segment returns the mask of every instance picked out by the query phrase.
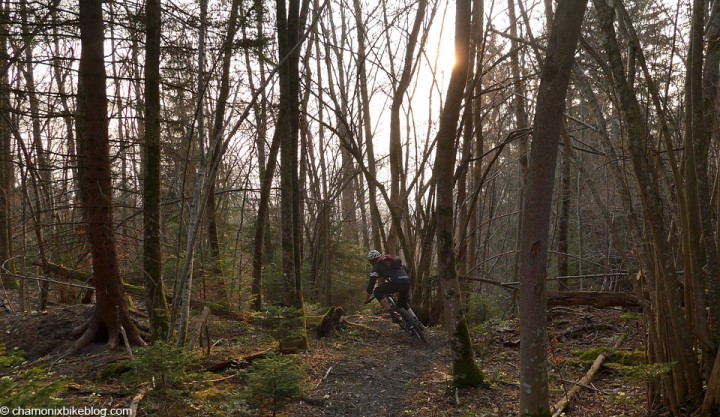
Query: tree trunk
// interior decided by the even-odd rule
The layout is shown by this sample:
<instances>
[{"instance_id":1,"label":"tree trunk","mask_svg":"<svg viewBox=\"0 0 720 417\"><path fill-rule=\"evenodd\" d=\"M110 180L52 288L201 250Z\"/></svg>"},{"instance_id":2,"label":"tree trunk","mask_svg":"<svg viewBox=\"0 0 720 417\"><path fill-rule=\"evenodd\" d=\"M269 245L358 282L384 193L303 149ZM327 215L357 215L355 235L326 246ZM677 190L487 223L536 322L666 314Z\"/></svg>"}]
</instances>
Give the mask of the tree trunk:
<instances>
[{"instance_id":1,"label":"tree trunk","mask_svg":"<svg viewBox=\"0 0 720 417\"><path fill-rule=\"evenodd\" d=\"M32 174L36 210L35 219L37 223L36 229L42 232L36 233L38 240L38 244L43 247L40 256L43 263L52 257L45 242L53 239L55 230L53 219L53 210L52 195L50 191L52 171L47 159L46 152L43 146L43 136L40 116L39 99L35 84L33 48L26 48L24 51L26 64L19 67L24 75L30 110L32 146L35 154L35 170ZM27 1L23 0L20 5L23 31L25 35L23 39L26 44L32 44L34 35L30 29L28 19ZM48 299L49 282L40 282L39 310L46 310ZM51 239L45 239L48 235Z\"/></svg>"},{"instance_id":2,"label":"tree trunk","mask_svg":"<svg viewBox=\"0 0 720 417\"><path fill-rule=\"evenodd\" d=\"M515 0L508 0L508 11L510 22L511 49L510 60L510 64L513 80L513 110L516 129L521 130L527 128L528 124L527 116L525 106L525 91L520 69L520 64L518 42L517 27L519 23L516 16L515 5ZM519 177L519 200L518 205L521 211L524 209L524 196L528 178L528 140L526 135L522 135L517 139L518 147ZM513 263L513 280L518 282L519 278L520 255L518 250ZM516 239L519 248L520 234L522 228L523 216L519 215Z\"/></svg>"},{"instance_id":3,"label":"tree trunk","mask_svg":"<svg viewBox=\"0 0 720 417\"><path fill-rule=\"evenodd\" d=\"M391 187L390 200L396 211L391 215L392 221L386 250L391 253L398 253L402 223L402 218L407 212L407 197L405 193L403 179L405 175L403 168L402 155L402 147L400 117L400 112L406 93L411 81L414 64L415 49L418 45L418 37L424 18L428 0L418 0L418 7L406 47L402 72L397 83L393 85L393 91L391 109L389 154ZM406 257L411 255L406 253Z\"/></svg>"},{"instance_id":4,"label":"tree trunk","mask_svg":"<svg viewBox=\"0 0 720 417\"><path fill-rule=\"evenodd\" d=\"M230 89L230 66L232 58L232 48L237 30L238 12L241 0L233 0L229 17L228 22L227 34L223 43L222 67L220 87L212 130L212 137L220 137L223 131L227 105ZM212 267L212 271L217 274L222 274L222 270L220 260L220 243L218 234L217 215L217 205L215 196L216 182L216 178L212 178L207 198L206 216L207 220L208 240L210 248ZM218 140L217 143L222 142Z\"/></svg>"},{"instance_id":5,"label":"tree trunk","mask_svg":"<svg viewBox=\"0 0 720 417\"><path fill-rule=\"evenodd\" d=\"M176 322L178 331L176 344L179 348L185 346L190 318L191 299L194 271L194 252L202 216L207 199L206 182L208 176L208 155L206 155L204 115L205 77L204 71L205 57L205 39L207 28L207 0L200 0L200 18L197 81L196 111L197 119L198 164L190 210L187 232L183 265L180 271L180 279L174 291L172 317L171 322L174 327ZM179 308L179 319L175 319Z\"/></svg>"},{"instance_id":6,"label":"tree trunk","mask_svg":"<svg viewBox=\"0 0 720 417\"><path fill-rule=\"evenodd\" d=\"M170 318L162 277L162 247L160 217L161 183L161 132L160 113L161 109L160 90L161 19L161 0L147 0L145 9L147 16L146 30L147 36L145 62L145 120L144 161L143 217L144 225L143 243L143 257L145 289L145 296L152 340L166 339L170 332L169 322Z\"/></svg>"},{"instance_id":7,"label":"tree trunk","mask_svg":"<svg viewBox=\"0 0 720 417\"><path fill-rule=\"evenodd\" d=\"M648 262L657 264L655 282L651 281L657 295L651 294L659 333L662 340L673 340L669 343L654 347L658 360L665 362L677 361L678 365L672 375L672 382L664 384L668 396L674 404L684 403L687 399L697 399L702 391L700 375L693 348L693 339L690 334L683 313L681 296L678 288L672 249L667 241L667 229L657 182L658 175L654 166L648 159L648 140L651 136L647 129L637 97L625 78L622 60L616 38L613 23L613 11L603 0L593 0L599 15L600 26L605 35L605 45L612 74L612 81L617 89L621 113L631 139L628 144L634 172L640 189L644 191L640 194L645 220L654 249L652 254L655 258Z\"/></svg>"},{"instance_id":8,"label":"tree trunk","mask_svg":"<svg viewBox=\"0 0 720 417\"><path fill-rule=\"evenodd\" d=\"M12 243L11 210L10 203L13 195L14 171L13 167L12 134L9 122L11 118L10 85L8 71L3 71L0 75L0 263L4 268L0 274L3 288L13 288L18 286L17 280L5 273L5 269L14 273L13 263L11 259L13 256ZM3 58L2 65L9 67L11 63L4 58L8 56L8 14L5 5L0 5L0 25L1 29L0 38L0 54Z\"/></svg>"},{"instance_id":9,"label":"tree trunk","mask_svg":"<svg viewBox=\"0 0 720 417\"><path fill-rule=\"evenodd\" d=\"M142 339L136 327L129 317L119 272L112 217L112 197L106 89L106 75L104 61L104 33L101 0L82 0L80 4L80 29L82 50L80 60L78 94L78 136L83 138L79 156L82 171L81 186L83 190L85 213L92 256L96 301L95 313L90 321L76 330L76 334L83 333L74 345L74 350L78 350L105 334L112 349L121 343L121 325L124 329L131 344L143 345Z\"/></svg>"},{"instance_id":10,"label":"tree trunk","mask_svg":"<svg viewBox=\"0 0 720 417\"><path fill-rule=\"evenodd\" d=\"M561 206L558 221L558 238L557 275L563 277L568 276L569 267L568 256L567 256L569 248L568 235L570 211L571 195L570 166L569 154L565 154L562 160L561 183L560 197L561 201ZM570 291L568 279L564 278L558 281L560 291Z\"/></svg>"},{"instance_id":11,"label":"tree trunk","mask_svg":"<svg viewBox=\"0 0 720 417\"><path fill-rule=\"evenodd\" d=\"M362 114L362 126L364 130L364 135L365 141L364 146L367 153L368 169L373 179L377 175L373 141L371 108L366 69L365 29L365 25L362 19L362 12L360 0L353 0L356 21L358 50L357 55L357 69L359 81L360 95L362 102L361 110ZM372 228L372 245L379 250L382 246L384 232L382 228L382 219L379 210L377 200L377 185L372 181L368 181L368 188L370 209Z\"/></svg>"},{"instance_id":12,"label":"tree trunk","mask_svg":"<svg viewBox=\"0 0 720 417\"><path fill-rule=\"evenodd\" d=\"M717 128L716 113L719 75L720 47L720 2L714 2L708 24L709 29L707 37L708 41L706 61L703 83L703 90L706 132L712 132ZM703 416L715 416L720 415L720 352L716 354L707 384L707 388L701 411ZM720 284L711 278L708 282L708 303L710 322L714 325L718 325L719 319L718 293ZM720 335L717 330L712 328L712 337L716 344Z\"/></svg>"},{"instance_id":13,"label":"tree trunk","mask_svg":"<svg viewBox=\"0 0 720 417\"><path fill-rule=\"evenodd\" d=\"M282 64L279 72L280 94L279 112L276 127L276 134L280 142L281 184L281 196L283 271L285 286L285 303L298 309L301 315L301 334L299 340L290 341L294 347L306 350L309 348L303 310L304 306L300 270L300 226L301 220L299 211L300 195L298 172L299 113L299 48L295 46L299 42L300 18L299 0L290 0L288 9L284 0L277 0L277 32L280 57L289 56Z\"/></svg>"},{"instance_id":14,"label":"tree trunk","mask_svg":"<svg viewBox=\"0 0 720 417\"><path fill-rule=\"evenodd\" d=\"M260 182L260 198L258 204L258 216L256 222L252 267L251 295L252 297L251 308L258 312L262 307L262 275L264 262L272 259L273 245L270 238L269 216L271 187L275 169L279 147L279 142L274 135L268 156L264 148L267 135L267 99L263 88L260 101L254 108L257 126L258 167ZM263 33L263 23L264 9L261 3L258 3L256 12L257 18L256 27L258 33ZM266 84L265 67L264 61L258 62L260 81L262 86ZM245 57L247 68L251 67L249 53L246 49ZM256 94L253 78L249 77L249 82L254 94ZM243 37L247 38L244 25L242 25ZM262 44L259 53L263 53Z\"/></svg>"},{"instance_id":15,"label":"tree trunk","mask_svg":"<svg viewBox=\"0 0 720 417\"><path fill-rule=\"evenodd\" d=\"M437 149L434 173L437 183L436 192L437 248L440 295L443 301L444 323L450 338L454 383L456 387L485 386L485 377L475 360L467 324L465 320L456 268L454 243L453 210L454 201L453 197L456 145L456 132L468 71L468 53L470 37L471 0L456 0L455 54L457 63L452 71L444 109L442 113L437 138Z\"/></svg>"},{"instance_id":16,"label":"tree trunk","mask_svg":"<svg viewBox=\"0 0 720 417\"><path fill-rule=\"evenodd\" d=\"M520 416L544 416L549 414L549 398L546 362L547 345L546 330L546 294L547 252L549 248L549 228L555 169L566 95L575 51L586 6L586 1L560 0L558 4L548 45L548 53L542 68L533 132L533 137L529 168L529 181L525 196L525 205L534 209L523 212L520 246L520 335L521 339L520 350Z\"/></svg>"},{"instance_id":17,"label":"tree trunk","mask_svg":"<svg viewBox=\"0 0 720 417\"><path fill-rule=\"evenodd\" d=\"M705 1L695 0L693 7L690 38L690 48L686 68L685 92L688 108L685 114L686 121L685 126L683 164L682 164L685 183L685 204L683 228L683 247L685 262L685 316L689 327L699 340L704 341L700 346L704 357L714 357L715 353L710 338L707 317L705 290L706 272L716 272L716 259L712 259L707 250L714 252L714 234L712 222L709 217L709 201L707 179L707 164L702 162L707 156L707 147L710 141L705 136L702 90L702 77L704 17ZM707 211L701 209L702 199L700 192L707 193L703 202L707 205ZM703 222L710 226L710 230L703 230ZM713 243L708 246L701 244L709 241ZM704 214L707 221L703 221Z\"/></svg>"}]
</instances>

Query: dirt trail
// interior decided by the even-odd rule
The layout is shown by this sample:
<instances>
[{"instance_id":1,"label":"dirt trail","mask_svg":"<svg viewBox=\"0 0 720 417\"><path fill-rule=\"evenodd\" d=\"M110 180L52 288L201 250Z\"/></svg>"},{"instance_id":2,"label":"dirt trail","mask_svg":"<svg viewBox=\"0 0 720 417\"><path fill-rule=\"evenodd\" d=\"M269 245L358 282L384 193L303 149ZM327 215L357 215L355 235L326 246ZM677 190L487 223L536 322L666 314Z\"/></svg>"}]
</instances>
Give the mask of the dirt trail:
<instances>
[{"instance_id":1,"label":"dirt trail","mask_svg":"<svg viewBox=\"0 0 720 417\"><path fill-rule=\"evenodd\" d=\"M366 334L356 340L352 348L342 350L339 357L329 363L327 368L317 372L327 373L327 377L322 380L311 393L311 397L323 399L324 405L318 415L330 417L387 416L399 416L408 415L406 410L413 410L409 397L408 390L423 390L418 381L420 377L448 357L446 350L447 344L443 332L438 329L426 329L426 334L429 340L428 346L415 341L385 318L369 317L362 320L363 325L376 329L379 334Z\"/></svg>"}]
</instances>

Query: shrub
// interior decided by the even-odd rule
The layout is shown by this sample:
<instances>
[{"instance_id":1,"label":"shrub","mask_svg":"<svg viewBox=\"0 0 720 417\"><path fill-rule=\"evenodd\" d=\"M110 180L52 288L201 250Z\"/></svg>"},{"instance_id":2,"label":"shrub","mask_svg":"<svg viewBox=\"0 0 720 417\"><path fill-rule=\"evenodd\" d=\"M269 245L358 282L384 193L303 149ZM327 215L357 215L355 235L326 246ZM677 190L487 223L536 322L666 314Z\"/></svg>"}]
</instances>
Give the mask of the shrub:
<instances>
[{"instance_id":1,"label":"shrub","mask_svg":"<svg viewBox=\"0 0 720 417\"><path fill-rule=\"evenodd\" d=\"M478 292L472 292L468 298L465 317L468 324L473 325L481 324L491 320L502 317L502 312L501 301L497 298Z\"/></svg>"},{"instance_id":2,"label":"shrub","mask_svg":"<svg viewBox=\"0 0 720 417\"><path fill-rule=\"evenodd\" d=\"M200 363L200 359L197 353L188 351L161 341L157 341L150 346L135 349L135 361L126 362L133 369L122 374L122 379L127 383L133 385L139 385L152 380L156 391L171 390L188 390L188 384L204 383L207 379L205 373L196 371Z\"/></svg>"},{"instance_id":3,"label":"shrub","mask_svg":"<svg viewBox=\"0 0 720 417\"><path fill-rule=\"evenodd\" d=\"M265 358L254 361L247 375L247 394L248 402L262 409L270 409L273 413L273 417L287 402L304 397L306 389L305 385L306 371L295 356L271 354Z\"/></svg>"}]
</instances>

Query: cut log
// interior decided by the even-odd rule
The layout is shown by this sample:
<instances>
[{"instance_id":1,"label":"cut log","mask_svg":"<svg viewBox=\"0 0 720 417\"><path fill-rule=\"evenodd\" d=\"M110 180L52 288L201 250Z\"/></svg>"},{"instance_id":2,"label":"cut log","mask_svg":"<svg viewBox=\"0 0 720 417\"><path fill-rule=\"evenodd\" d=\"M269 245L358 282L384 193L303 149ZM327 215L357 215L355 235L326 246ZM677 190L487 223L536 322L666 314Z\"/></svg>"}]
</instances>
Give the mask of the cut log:
<instances>
[{"instance_id":1,"label":"cut log","mask_svg":"<svg viewBox=\"0 0 720 417\"><path fill-rule=\"evenodd\" d=\"M643 300L631 293L621 292L578 291L567 291L563 292L553 291L547 291L547 303L548 307L557 306L591 306L599 308L616 306L629 307L641 306Z\"/></svg>"}]
</instances>

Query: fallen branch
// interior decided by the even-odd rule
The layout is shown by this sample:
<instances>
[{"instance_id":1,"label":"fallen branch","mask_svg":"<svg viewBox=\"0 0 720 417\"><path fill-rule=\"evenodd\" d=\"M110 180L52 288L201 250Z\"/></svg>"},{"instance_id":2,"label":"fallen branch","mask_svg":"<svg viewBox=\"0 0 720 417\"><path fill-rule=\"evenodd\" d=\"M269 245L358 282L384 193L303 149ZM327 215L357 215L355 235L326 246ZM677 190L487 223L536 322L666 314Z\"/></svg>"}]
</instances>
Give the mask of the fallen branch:
<instances>
[{"instance_id":1,"label":"fallen branch","mask_svg":"<svg viewBox=\"0 0 720 417\"><path fill-rule=\"evenodd\" d=\"M597 372L600 368L610 352L618 349L627 336L626 334L620 334L617 338L611 349L604 353L602 353L597 357L592 365L585 375L578 382L574 383L573 387L565 394L561 400L556 403L554 407L555 411L552 417L558 417L562 414L569 403L571 398L584 386L587 386Z\"/></svg>"},{"instance_id":2,"label":"fallen branch","mask_svg":"<svg viewBox=\"0 0 720 417\"><path fill-rule=\"evenodd\" d=\"M206 369L207 372L218 373L232 367L240 369L244 369L249 368L254 360L265 358L274 349L268 349L263 351L252 354L239 359L231 359L207 366Z\"/></svg>"},{"instance_id":3,"label":"fallen branch","mask_svg":"<svg viewBox=\"0 0 720 417\"><path fill-rule=\"evenodd\" d=\"M313 389L317 389L320 384L328 377L333 368L334 367L330 366L324 375L320 380L315 386Z\"/></svg>"}]
</instances>

